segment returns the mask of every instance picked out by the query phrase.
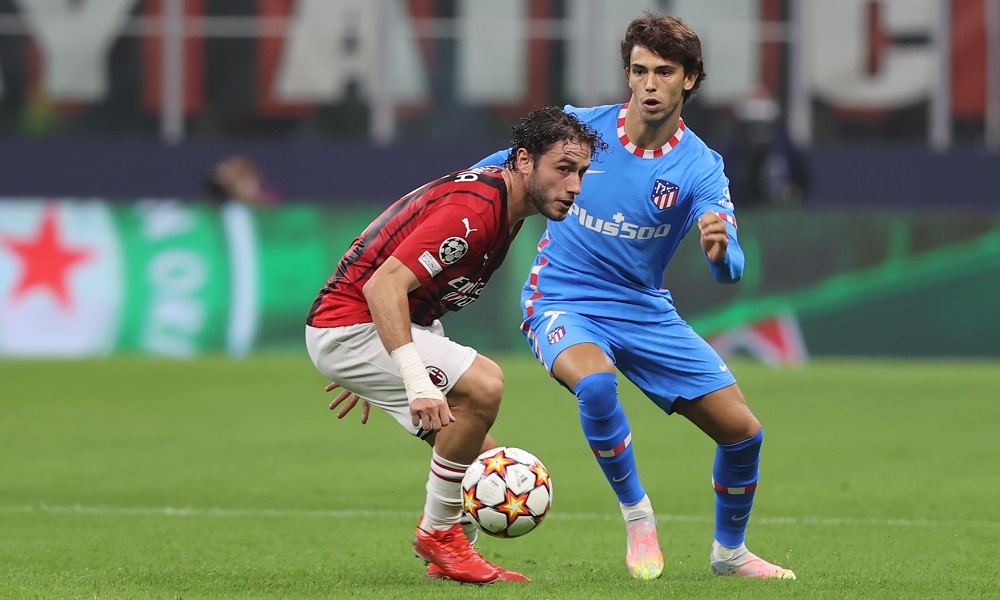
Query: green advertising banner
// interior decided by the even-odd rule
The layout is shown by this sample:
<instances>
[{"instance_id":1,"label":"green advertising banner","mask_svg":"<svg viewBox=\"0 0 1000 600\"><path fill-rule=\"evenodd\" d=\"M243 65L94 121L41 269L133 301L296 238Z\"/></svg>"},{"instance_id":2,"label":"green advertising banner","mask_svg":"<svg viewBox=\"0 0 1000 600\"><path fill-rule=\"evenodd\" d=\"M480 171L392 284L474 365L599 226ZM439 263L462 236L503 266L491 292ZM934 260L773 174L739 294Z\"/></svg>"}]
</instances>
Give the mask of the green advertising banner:
<instances>
[{"instance_id":1,"label":"green advertising banner","mask_svg":"<svg viewBox=\"0 0 1000 600\"><path fill-rule=\"evenodd\" d=\"M161 199L111 203L90 199L0 199L0 357L84 357L123 352L184 358L215 351L239 356L256 351L303 351L303 321L311 302L353 240L384 207L371 206L318 206L302 204L255 210L236 204L220 206ZM747 269L740 284L726 287L713 282L694 234L684 241L664 277L681 315L725 354L744 352L775 363L797 363L811 355L1000 356L1000 219L990 214L819 214L796 211L764 211L741 214L739 236L747 257ZM546 221L528 219L506 260L479 301L444 320L448 336L486 352L528 352L520 333L519 292Z\"/></svg>"},{"instance_id":2,"label":"green advertising banner","mask_svg":"<svg viewBox=\"0 0 1000 600\"><path fill-rule=\"evenodd\" d=\"M83 357L123 351L183 358L220 350L239 356L258 349L301 349L305 314L317 293L352 240L379 212L371 208L325 211L304 204L257 212L238 204L219 206L170 200L147 200L119 203L74 199L8 199L0 201L0 356Z\"/></svg>"},{"instance_id":3,"label":"green advertising banner","mask_svg":"<svg viewBox=\"0 0 1000 600\"><path fill-rule=\"evenodd\" d=\"M207 207L176 202L143 201L132 205L115 205L112 210L120 252L118 260L126 286L122 290L123 301L116 347L123 351L137 351L180 357L194 356L203 350L224 346L231 323L230 315L237 304L236 270L230 266L228 241L220 212Z\"/></svg>"}]
</instances>

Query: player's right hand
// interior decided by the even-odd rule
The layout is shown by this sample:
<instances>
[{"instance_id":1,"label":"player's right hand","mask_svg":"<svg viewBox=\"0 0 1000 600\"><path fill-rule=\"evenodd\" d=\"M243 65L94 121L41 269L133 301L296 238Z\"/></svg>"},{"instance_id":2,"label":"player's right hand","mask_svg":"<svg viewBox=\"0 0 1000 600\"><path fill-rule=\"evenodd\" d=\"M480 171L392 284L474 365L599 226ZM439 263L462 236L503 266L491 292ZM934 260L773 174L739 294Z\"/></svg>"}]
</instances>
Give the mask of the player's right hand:
<instances>
[{"instance_id":1,"label":"player's right hand","mask_svg":"<svg viewBox=\"0 0 1000 600\"><path fill-rule=\"evenodd\" d=\"M412 424L419 427L424 430L438 431L456 420L446 400L442 399L422 398L416 398L410 405L410 409Z\"/></svg>"},{"instance_id":2,"label":"player's right hand","mask_svg":"<svg viewBox=\"0 0 1000 600\"><path fill-rule=\"evenodd\" d=\"M367 424L371 407L370 403L335 382L332 382L325 387L325 391L330 392L338 388L342 388L342 390L329 406L329 410L334 410L347 399L347 403L337 415L338 420L344 418L356 405L360 399L362 403L361 425Z\"/></svg>"},{"instance_id":3,"label":"player's right hand","mask_svg":"<svg viewBox=\"0 0 1000 600\"><path fill-rule=\"evenodd\" d=\"M709 211L705 213L698 221L698 225L700 232L700 242L704 252L713 263L719 263L725 260L728 246L728 231L724 222L718 213Z\"/></svg>"}]
</instances>

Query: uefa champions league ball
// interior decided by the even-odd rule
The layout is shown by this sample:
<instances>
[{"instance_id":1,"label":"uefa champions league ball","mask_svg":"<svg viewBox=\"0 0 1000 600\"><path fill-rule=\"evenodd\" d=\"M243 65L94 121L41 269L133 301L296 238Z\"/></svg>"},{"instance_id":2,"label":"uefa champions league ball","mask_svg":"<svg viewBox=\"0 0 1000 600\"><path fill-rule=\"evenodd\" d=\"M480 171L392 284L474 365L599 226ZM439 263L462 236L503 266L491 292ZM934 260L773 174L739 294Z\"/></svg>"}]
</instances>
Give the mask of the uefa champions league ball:
<instances>
[{"instance_id":1,"label":"uefa champions league ball","mask_svg":"<svg viewBox=\"0 0 1000 600\"><path fill-rule=\"evenodd\" d=\"M463 509L483 532L492 536L508 538L524 535L537 527L549 511L552 499L552 485L550 476L544 465L532 454L522 449L510 447L499 447L480 454L467 470L462 481Z\"/></svg>"}]
</instances>

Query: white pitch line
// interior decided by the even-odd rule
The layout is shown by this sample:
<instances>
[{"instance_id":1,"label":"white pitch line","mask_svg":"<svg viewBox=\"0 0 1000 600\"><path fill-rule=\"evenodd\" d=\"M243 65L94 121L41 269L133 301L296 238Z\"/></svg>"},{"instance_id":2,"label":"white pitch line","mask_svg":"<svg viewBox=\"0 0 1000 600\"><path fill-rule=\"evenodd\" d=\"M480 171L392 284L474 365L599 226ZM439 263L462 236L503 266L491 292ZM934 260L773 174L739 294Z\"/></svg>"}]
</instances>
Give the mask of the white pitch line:
<instances>
[{"instance_id":1,"label":"white pitch line","mask_svg":"<svg viewBox=\"0 0 1000 600\"><path fill-rule=\"evenodd\" d=\"M79 504L60 506L38 505L0 506L0 514L48 514L114 516L149 516L215 518L306 518L329 519L362 518L413 518L418 513L411 511L385 510L306 510L284 509L237 509L215 508L141 507L85 506ZM761 525L856 526L944 528L953 527L1000 528L999 521L909 519L905 518L844 518L807 516L803 517L753 517L753 523ZM574 513L556 512L549 515L547 519L575 521L605 521L618 518L617 514ZM664 522L709 523L715 521L713 516L700 516L657 514L657 519Z\"/></svg>"}]
</instances>

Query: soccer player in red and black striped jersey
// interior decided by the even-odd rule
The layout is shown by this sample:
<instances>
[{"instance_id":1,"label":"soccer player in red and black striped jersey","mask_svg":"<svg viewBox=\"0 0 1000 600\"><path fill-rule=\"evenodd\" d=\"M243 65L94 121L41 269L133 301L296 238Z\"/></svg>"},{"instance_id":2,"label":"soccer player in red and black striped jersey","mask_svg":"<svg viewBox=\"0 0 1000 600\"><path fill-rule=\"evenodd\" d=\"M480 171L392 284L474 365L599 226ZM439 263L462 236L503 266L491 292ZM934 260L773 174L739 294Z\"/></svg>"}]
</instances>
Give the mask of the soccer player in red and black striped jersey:
<instances>
[{"instance_id":1,"label":"soccer player in red and black striped jersey","mask_svg":"<svg viewBox=\"0 0 1000 600\"><path fill-rule=\"evenodd\" d=\"M422 186L394 203L359 235L313 303L307 318L306 341L311 359L322 374L349 392L331 403L331 409L349 395L353 404L360 398L389 412L408 432L427 441L433 447L424 511L414 538L414 551L430 563L428 576L475 583L528 580L525 576L490 564L473 548L459 522L461 514L461 479L468 466L482 450L496 446L488 431L497 415L503 391L503 374L498 364L445 336L438 317L475 301L503 259L524 218L539 213L551 220L564 220L581 188L582 178L595 154L607 147L595 130L555 106L533 111L514 128L512 149L504 164L456 172Z\"/></svg>"}]
</instances>

